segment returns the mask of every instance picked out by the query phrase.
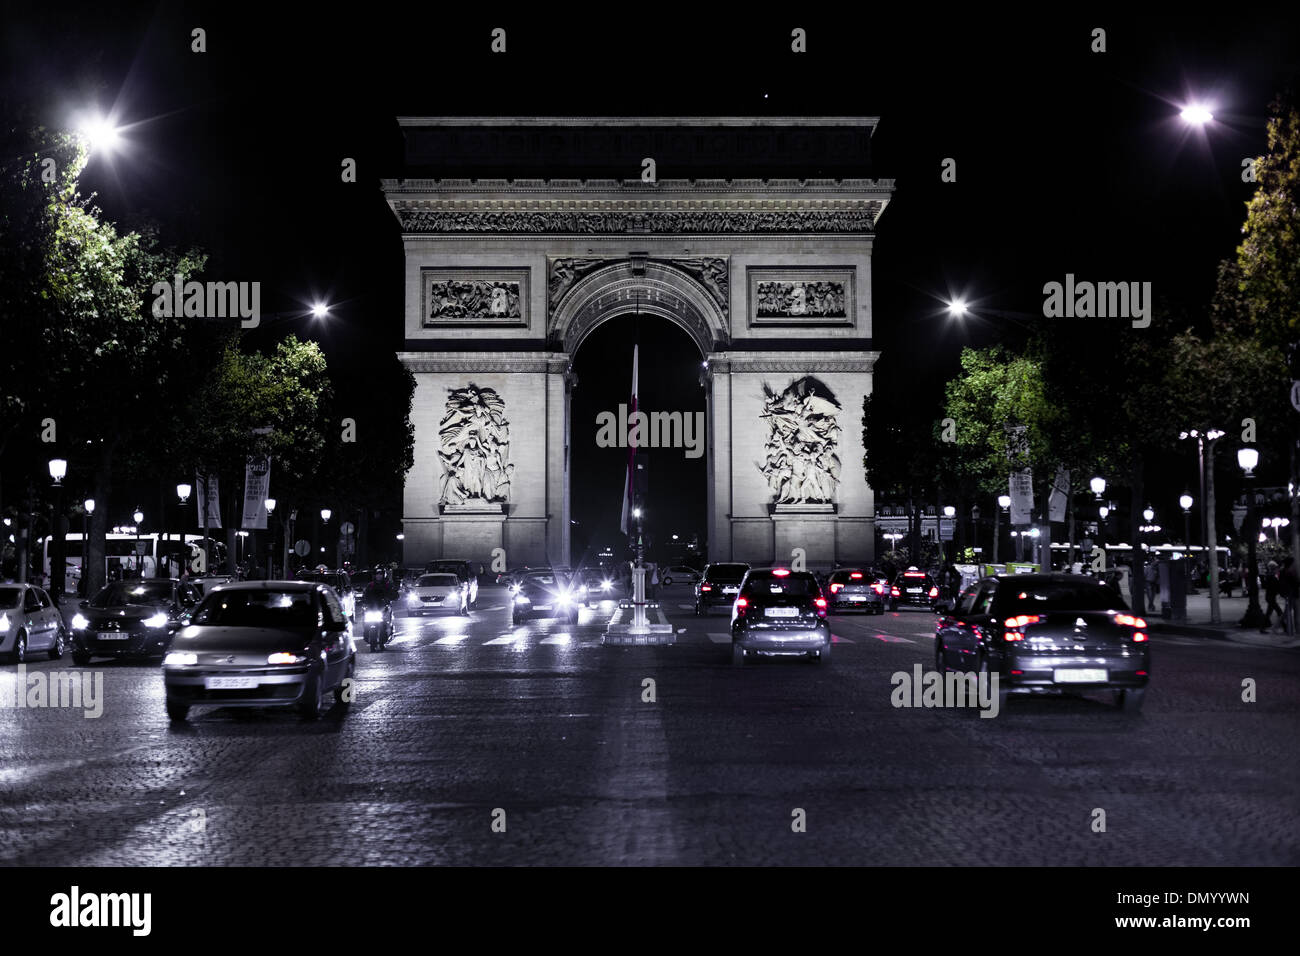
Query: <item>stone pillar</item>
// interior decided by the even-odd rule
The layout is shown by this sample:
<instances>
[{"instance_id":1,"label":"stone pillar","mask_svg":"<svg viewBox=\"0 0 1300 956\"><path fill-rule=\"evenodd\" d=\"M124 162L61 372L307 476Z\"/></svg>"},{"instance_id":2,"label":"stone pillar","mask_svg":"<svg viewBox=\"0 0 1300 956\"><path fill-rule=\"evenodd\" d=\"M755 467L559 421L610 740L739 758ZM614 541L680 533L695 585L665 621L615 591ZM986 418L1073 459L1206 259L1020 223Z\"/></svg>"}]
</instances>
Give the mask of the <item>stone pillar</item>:
<instances>
[{"instance_id":1,"label":"stone pillar","mask_svg":"<svg viewBox=\"0 0 1300 956\"><path fill-rule=\"evenodd\" d=\"M719 367L710 355L709 378L711 384L707 406L711 450L709 456L708 487L708 559L712 562L733 560L732 516L731 479L732 457L731 384L729 367L724 360Z\"/></svg>"},{"instance_id":2,"label":"stone pillar","mask_svg":"<svg viewBox=\"0 0 1300 956\"><path fill-rule=\"evenodd\" d=\"M546 374L546 472L545 479L546 525L546 556L550 564L558 566L570 566L570 528L568 456L569 404L568 363L551 366Z\"/></svg>"}]
</instances>

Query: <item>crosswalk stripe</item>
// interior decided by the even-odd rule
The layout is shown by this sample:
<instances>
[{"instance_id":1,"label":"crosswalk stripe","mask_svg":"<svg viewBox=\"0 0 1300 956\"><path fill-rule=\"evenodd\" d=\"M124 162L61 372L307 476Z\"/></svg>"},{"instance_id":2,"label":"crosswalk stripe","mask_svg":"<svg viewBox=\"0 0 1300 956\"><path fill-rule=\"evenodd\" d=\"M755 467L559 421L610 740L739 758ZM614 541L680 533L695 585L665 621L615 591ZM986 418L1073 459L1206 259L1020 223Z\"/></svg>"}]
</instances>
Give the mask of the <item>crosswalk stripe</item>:
<instances>
[{"instance_id":1,"label":"crosswalk stripe","mask_svg":"<svg viewBox=\"0 0 1300 956\"><path fill-rule=\"evenodd\" d=\"M483 642L481 646L502 645L515 643L517 639L514 635L505 635L500 637Z\"/></svg>"},{"instance_id":2,"label":"crosswalk stripe","mask_svg":"<svg viewBox=\"0 0 1300 956\"><path fill-rule=\"evenodd\" d=\"M442 637L437 639L434 643L439 644L455 644L467 640L470 635L464 634L456 634Z\"/></svg>"},{"instance_id":3,"label":"crosswalk stripe","mask_svg":"<svg viewBox=\"0 0 1300 956\"><path fill-rule=\"evenodd\" d=\"M544 645L567 645L572 643L572 636L566 633L545 638L539 642Z\"/></svg>"},{"instance_id":4,"label":"crosswalk stripe","mask_svg":"<svg viewBox=\"0 0 1300 956\"><path fill-rule=\"evenodd\" d=\"M916 641L906 638L877 633L871 636L878 640L889 643L906 643L913 644L917 643Z\"/></svg>"}]
</instances>

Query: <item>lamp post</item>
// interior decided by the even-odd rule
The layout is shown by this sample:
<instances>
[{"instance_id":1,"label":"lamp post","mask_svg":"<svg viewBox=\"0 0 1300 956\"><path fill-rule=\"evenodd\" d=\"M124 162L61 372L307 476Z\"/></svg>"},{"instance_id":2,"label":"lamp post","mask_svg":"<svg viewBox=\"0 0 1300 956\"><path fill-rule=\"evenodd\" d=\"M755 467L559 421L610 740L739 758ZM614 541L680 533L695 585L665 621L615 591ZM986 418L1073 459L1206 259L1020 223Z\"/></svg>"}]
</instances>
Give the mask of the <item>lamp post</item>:
<instances>
[{"instance_id":1,"label":"lamp post","mask_svg":"<svg viewBox=\"0 0 1300 956\"><path fill-rule=\"evenodd\" d=\"M997 502L999 507L995 514L995 519L993 533L993 543L992 556L993 564L997 565L999 556L1000 536L1000 519L1002 515L1009 515L1009 509L1011 502L1011 497L1007 494L998 495Z\"/></svg>"},{"instance_id":2,"label":"lamp post","mask_svg":"<svg viewBox=\"0 0 1300 956\"><path fill-rule=\"evenodd\" d=\"M275 579L274 566L276 531L274 524L273 515L278 502L275 498L268 497L263 501L268 517L268 530L269 534L267 575L267 579Z\"/></svg>"},{"instance_id":3,"label":"lamp post","mask_svg":"<svg viewBox=\"0 0 1300 956\"><path fill-rule=\"evenodd\" d=\"M942 564L949 560L944 544L943 532L943 522L939 520L938 525L937 534L939 549L940 563ZM943 506L943 517L948 520L953 522L955 529L955 516L956 510L955 506L949 505Z\"/></svg>"},{"instance_id":4,"label":"lamp post","mask_svg":"<svg viewBox=\"0 0 1300 956\"><path fill-rule=\"evenodd\" d=\"M48 466L54 492L54 499L52 507L50 561L50 594L56 606L62 594L65 581L65 569L64 558L66 535L61 527L62 482L67 473L67 460L55 458L49 461Z\"/></svg>"},{"instance_id":5,"label":"lamp post","mask_svg":"<svg viewBox=\"0 0 1300 956\"><path fill-rule=\"evenodd\" d=\"M332 515L331 509L327 508L322 508L320 511L320 516L322 524L322 538L327 532L327 527ZM321 554L325 552L325 546L321 544L320 549Z\"/></svg>"},{"instance_id":6,"label":"lamp post","mask_svg":"<svg viewBox=\"0 0 1300 956\"><path fill-rule=\"evenodd\" d=\"M189 553L184 530L183 507L187 504L193 489L189 483L181 482L176 485L176 493L181 510L181 529L179 530L180 548L178 552L178 562L184 562L184 567L178 567L178 578L188 570L189 564Z\"/></svg>"},{"instance_id":7,"label":"lamp post","mask_svg":"<svg viewBox=\"0 0 1300 956\"><path fill-rule=\"evenodd\" d=\"M88 522L95 509L96 504L94 498L88 498L83 501L83 554L81 572L81 579L79 587L79 592L82 597L89 597L88 588L89 547L88 534Z\"/></svg>"},{"instance_id":8,"label":"lamp post","mask_svg":"<svg viewBox=\"0 0 1300 956\"><path fill-rule=\"evenodd\" d=\"M1259 627L1264 625L1265 620L1258 602L1257 546L1258 530L1255 520L1254 485L1254 468L1258 465L1259 455L1258 450L1249 446L1238 449L1237 456L1239 466L1243 472L1243 482L1246 494L1246 506L1247 510L1242 530L1247 542L1248 606L1240 624L1244 627Z\"/></svg>"},{"instance_id":9,"label":"lamp post","mask_svg":"<svg viewBox=\"0 0 1300 956\"><path fill-rule=\"evenodd\" d=\"M1193 498L1189 493L1185 493L1179 497L1179 504L1183 511L1184 521L1184 541L1187 554L1187 563L1185 567L1187 578L1187 594L1196 593L1194 586L1195 580L1192 575L1191 567L1190 512L1194 502Z\"/></svg>"},{"instance_id":10,"label":"lamp post","mask_svg":"<svg viewBox=\"0 0 1300 956\"><path fill-rule=\"evenodd\" d=\"M1090 480L1090 488L1095 496L1095 500L1099 502L1101 501L1106 488L1106 480L1098 475Z\"/></svg>"},{"instance_id":11,"label":"lamp post","mask_svg":"<svg viewBox=\"0 0 1300 956\"><path fill-rule=\"evenodd\" d=\"M140 527L144 516L141 510L138 509L134 511L132 516L135 523L134 529L136 536L136 563L137 577L143 578L143 557L141 549Z\"/></svg>"}]
</instances>

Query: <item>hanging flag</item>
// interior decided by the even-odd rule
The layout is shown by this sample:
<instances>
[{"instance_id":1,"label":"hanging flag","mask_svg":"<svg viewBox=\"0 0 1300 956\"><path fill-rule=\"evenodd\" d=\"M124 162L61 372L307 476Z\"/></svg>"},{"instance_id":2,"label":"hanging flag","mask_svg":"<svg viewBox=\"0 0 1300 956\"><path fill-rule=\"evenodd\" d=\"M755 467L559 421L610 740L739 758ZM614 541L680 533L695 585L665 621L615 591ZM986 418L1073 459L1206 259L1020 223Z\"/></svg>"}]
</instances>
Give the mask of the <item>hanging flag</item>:
<instances>
[{"instance_id":1,"label":"hanging flag","mask_svg":"<svg viewBox=\"0 0 1300 956\"><path fill-rule=\"evenodd\" d=\"M627 465L624 484L620 530L625 535L630 535L632 527L632 513L635 490L634 473L634 460L636 448L635 440L637 431L634 427L628 437ZM634 346L632 381L629 421L637 410L639 344Z\"/></svg>"},{"instance_id":2,"label":"hanging flag","mask_svg":"<svg viewBox=\"0 0 1300 956\"><path fill-rule=\"evenodd\" d=\"M269 456L246 456L242 529L250 529L265 530L267 526L267 516L265 501L269 494L269 475L271 462Z\"/></svg>"},{"instance_id":3,"label":"hanging flag","mask_svg":"<svg viewBox=\"0 0 1300 956\"><path fill-rule=\"evenodd\" d=\"M207 515L207 526L211 529L222 529L220 510L220 501L219 480L217 475L209 476L206 489L202 472L196 472L195 488L197 489L198 525L203 527L205 510ZM206 490L211 490L211 500L206 499Z\"/></svg>"},{"instance_id":4,"label":"hanging flag","mask_svg":"<svg viewBox=\"0 0 1300 956\"><path fill-rule=\"evenodd\" d=\"M1012 526L1028 525L1031 520L1033 505L1032 469L1024 469L1011 473L1009 483L1009 492L1011 499L1010 514Z\"/></svg>"},{"instance_id":5,"label":"hanging flag","mask_svg":"<svg viewBox=\"0 0 1300 956\"><path fill-rule=\"evenodd\" d=\"M1058 468L1053 487L1049 496L1049 522L1065 522L1067 498L1069 489L1070 474L1068 470Z\"/></svg>"}]
</instances>

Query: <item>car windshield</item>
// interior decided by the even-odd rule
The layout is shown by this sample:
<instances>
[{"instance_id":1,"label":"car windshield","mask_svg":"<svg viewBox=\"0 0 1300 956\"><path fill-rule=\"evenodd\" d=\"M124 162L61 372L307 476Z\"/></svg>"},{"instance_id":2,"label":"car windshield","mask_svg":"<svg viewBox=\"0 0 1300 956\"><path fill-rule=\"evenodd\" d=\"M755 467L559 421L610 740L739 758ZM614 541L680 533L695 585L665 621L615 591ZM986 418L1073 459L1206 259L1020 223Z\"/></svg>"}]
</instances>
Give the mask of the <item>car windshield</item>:
<instances>
[{"instance_id":1,"label":"car windshield","mask_svg":"<svg viewBox=\"0 0 1300 956\"><path fill-rule=\"evenodd\" d=\"M531 574L524 577L521 587L552 588L566 584L560 575L550 574Z\"/></svg>"},{"instance_id":2,"label":"car windshield","mask_svg":"<svg viewBox=\"0 0 1300 956\"><path fill-rule=\"evenodd\" d=\"M456 587L459 583L459 579L453 574L425 574L419 580L418 587Z\"/></svg>"},{"instance_id":3,"label":"car windshield","mask_svg":"<svg viewBox=\"0 0 1300 956\"><path fill-rule=\"evenodd\" d=\"M724 581L737 584L748 570L748 565L720 565L709 567L707 578L712 581Z\"/></svg>"},{"instance_id":4,"label":"car windshield","mask_svg":"<svg viewBox=\"0 0 1300 956\"><path fill-rule=\"evenodd\" d=\"M1100 583L1084 582L1028 582L1012 580L1001 583L997 597L998 614L1006 616L1027 612L1063 610L1074 611L1121 610L1128 608L1121 596L1111 587Z\"/></svg>"},{"instance_id":5,"label":"car windshield","mask_svg":"<svg viewBox=\"0 0 1300 956\"><path fill-rule=\"evenodd\" d=\"M459 576L463 573L463 568L459 562L444 562L430 565L426 568L426 572L431 573L447 573Z\"/></svg>"},{"instance_id":6,"label":"car windshield","mask_svg":"<svg viewBox=\"0 0 1300 956\"><path fill-rule=\"evenodd\" d=\"M342 585L341 575L316 572L318 573L302 574L299 575L299 580L309 582L325 584L338 590Z\"/></svg>"},{"instance_id":7,"label":"car windshield","mask_svg":"<svg viewBox=\"0 0 1300 956\"><path fill-rule=\"evenodd\" d=\"M771 575L751 576L744 586L744 594L748 597L760 597L767 595L812 596L819 594L819 588L814 578L810 575L801 575L792 574L783 576Z\"/></svg>"},{"instance_id":8,"label":"car windshield","mask_svg":"<svg viewBox=\"0 0 1300 956\"><path fill-rule=\"evenodd\" d=\"M22 599L22 589L13 587L0 588L0 608L10 609L18 607Z\"/></svg>"},{"instance_id":9,"label":"car windshield","mask_svg":"<svg viewBox=\"0 0 1300 956\"><path fill-rule=\"evenodd\" d=\"M168 581L137 581L133 582L117 582L102 589L89 603L93 608L115 608L133 605L153 605L170 603L172 598L172 584Z\"/></svg>"},{"instance_id":10,"label":"car windshield","mask_svg":"<svg viewBox=\"0 0 1300 956\"><path fill-rule=\"evenodd\" d=\"M251 589L218 591L207 596L193 615L193 624L236 627L313 627L319 622L319 612L315 592L308 590L294 590Z\"/></svg>"}]
</instances>

